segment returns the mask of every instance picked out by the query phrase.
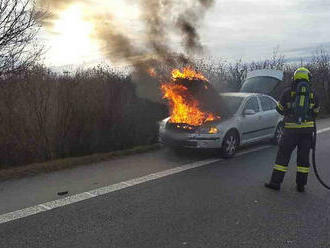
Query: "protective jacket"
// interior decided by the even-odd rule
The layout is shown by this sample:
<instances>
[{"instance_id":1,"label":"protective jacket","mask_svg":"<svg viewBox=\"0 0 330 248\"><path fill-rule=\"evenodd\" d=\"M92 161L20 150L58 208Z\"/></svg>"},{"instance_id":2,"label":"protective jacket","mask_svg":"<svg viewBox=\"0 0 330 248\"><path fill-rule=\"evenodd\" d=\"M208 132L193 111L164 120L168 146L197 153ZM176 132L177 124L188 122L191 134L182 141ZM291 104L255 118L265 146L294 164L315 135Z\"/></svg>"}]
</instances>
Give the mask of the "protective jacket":
<instances>
[{"instance_id":1,"label":"protective jacket","mask_svg":"<svg viewBox=\"0 0 330 248\"><path fill-rule=\"evenodd\" d=\"M307 119L300 123L296 122L293 109L293 105L296 97L296 92L294 88L294 87L285 90L280 98L280 99L277 105L277 111L282 115L284 115L284 127L287 129L308 128L308 131L312 131L312 129L314 126L314 120L317 114L318 114L320 110L319 103L318 99L313 90L311 90L309 98L310 98L309 113Z\"/></svg>"}]
</instances>

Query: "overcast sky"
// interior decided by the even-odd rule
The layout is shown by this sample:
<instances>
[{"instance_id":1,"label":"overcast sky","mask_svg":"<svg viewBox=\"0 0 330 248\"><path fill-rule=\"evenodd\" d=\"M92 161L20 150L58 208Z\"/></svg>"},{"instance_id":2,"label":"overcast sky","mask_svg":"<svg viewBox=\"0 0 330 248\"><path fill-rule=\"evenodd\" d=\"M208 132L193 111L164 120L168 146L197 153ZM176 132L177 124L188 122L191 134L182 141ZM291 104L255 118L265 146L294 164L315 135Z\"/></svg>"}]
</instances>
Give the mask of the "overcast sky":
<instances>
[{"instance_id":1,"label":"overcast sky","mask_svg":"<svg viewBox=\"0 0 330 248\"><path fill-rule=\"evenodd\" d=\"M262 59L271 55L274 48L279 47L281 53L285 54L287 58L303 57L312 55L316 49L322 47L326 49L330 47L330 0L218 0L216 6L210 11L202 29L203 42L212 54L229 58L249 60L255 60Z\"/></svg>"},{"instance_id":2,"label":"overcast sky","mask_svg":"<svg viewBox=\"0 0 330 248\"><path fill-rule=\"evenodd\" d=\"M216 0L216 4L208 13L200 28L200 33L202 38L202 42L206 49L209 56L224 58L231 61L236 60L241 58L245 61L258 60L268 58L272 55L272 51L278 46L280 53L285 55L289 59L298 59L310 56L319 48L327 49L330 48L330 0ZM84 54L84 49L80 47L79 52L82 59L76 56L67 57L66 59L62 59L60 52L61 48L55 45L63 47L62 42L54 42L54 36L49 35L47 38L52 47L47 55L53 59L47 58L53 65L65 64L94 61L100 56L95 49L91 52ZM68 55L70 52L75 53L74 49L68 48L64 53ZM107 0L110 1L116 1L116 5L119 0ZM77 33L77 39L81 39ZM124 7L121 11L125 11Z\"/></svg>"}]
</instances>

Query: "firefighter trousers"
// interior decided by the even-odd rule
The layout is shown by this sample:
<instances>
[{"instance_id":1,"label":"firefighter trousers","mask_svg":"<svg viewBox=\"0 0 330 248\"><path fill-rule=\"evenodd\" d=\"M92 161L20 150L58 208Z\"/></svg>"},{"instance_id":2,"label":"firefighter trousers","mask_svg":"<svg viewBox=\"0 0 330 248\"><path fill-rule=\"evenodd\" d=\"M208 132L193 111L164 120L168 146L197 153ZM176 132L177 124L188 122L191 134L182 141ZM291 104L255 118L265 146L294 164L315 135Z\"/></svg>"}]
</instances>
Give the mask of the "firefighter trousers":
<instances>
[{"instance_id":1,"label":"firefighter trousers","mask_svg":"<svg viewBox=\"0 0 330 248\"><path fill-rule=\"evenodd\" d=\"M283 135L279 144L279 148L276 159L275 164L272 175L271 182L277 184L281 184L288 169L288 165L293 151L297 148L297 168L296 181L297 185L306 185L308 176L310 169L310 153L312 146L313 131L310 129L301 128L300 130L296 129L285 129Z\"/></svg>"}]
</instances>

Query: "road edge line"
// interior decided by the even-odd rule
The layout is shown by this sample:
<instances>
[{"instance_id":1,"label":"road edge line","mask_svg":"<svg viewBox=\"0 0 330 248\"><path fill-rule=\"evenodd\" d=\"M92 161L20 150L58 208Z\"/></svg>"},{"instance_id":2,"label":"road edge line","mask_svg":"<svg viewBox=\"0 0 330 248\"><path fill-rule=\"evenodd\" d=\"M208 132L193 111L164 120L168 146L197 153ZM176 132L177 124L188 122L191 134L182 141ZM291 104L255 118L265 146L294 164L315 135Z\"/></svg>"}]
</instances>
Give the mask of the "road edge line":
<instances>
[{"instance_id":1,"label":"road edge line","mask_svg":"<svg viewBox=\"0 0 330 248\"><path fill-rule=\"evenodd\" d=\"M2 224L30 216L35 215L39 213L62 207L68 205L82 201L93 198L113 192L117 191L137 185L172 175L177 174L181 172L200 167L217 162L223 159L208 159L204 160L195 162L163 171L158 172L137 178L131 179L126 181L111 185L103 187L64 198L44 203L38 205L15 211L0 215L0 224Z\"/></svg>"}]
</instances>

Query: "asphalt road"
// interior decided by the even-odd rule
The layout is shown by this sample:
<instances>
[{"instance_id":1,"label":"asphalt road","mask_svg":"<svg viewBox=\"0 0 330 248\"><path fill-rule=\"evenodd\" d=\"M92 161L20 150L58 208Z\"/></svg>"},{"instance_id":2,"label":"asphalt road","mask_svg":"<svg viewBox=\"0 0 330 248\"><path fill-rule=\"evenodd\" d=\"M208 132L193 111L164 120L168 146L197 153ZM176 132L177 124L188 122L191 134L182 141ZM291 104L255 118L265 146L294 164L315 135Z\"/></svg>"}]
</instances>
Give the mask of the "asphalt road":
<instances>
[{"instance_id":1,"label":"asphalt road","mask_svg":"<svg viewBox=\"0 0 330 248\"><path fill-rule=\"evenodd\" d=\"M219 161L211 164L140 184L101 196L6 223L0 225L0 247L12 248L17 247L134 247L290 247L330 247L330 236L329 213L330 193L319 185L312 172L306 193L296 193L295 188L295 174L294 157L281 192L274 192L263 187L263 183L270 175L277 148L271 147L260 151L248 153L231 160ZM176 166L214 155L206 154L188 154L177 156L166 151L159 152L134 158L128 166L123 160L112 161L114 165L87 167L63 172L64 181L77 177L77 182L59 184L54 178L62 174L46 175L1 183L0 202L2 213L52 200L57 197L53 193L57 190L56 185L62 185L63 189L69 189L71 194L98 187L91 182L102 178L98 173L105 175L108 169L112 172L108 180L98 181L99 185L114 183ZM330 132L319 134L317 157L321 175L330 182L329 154ZM38 186L47 185L47 177L52 188L37 191ZM329 120L320 122L320 128L329 127ZM90 172L94 167L97 175ZM122 167L115 166L122 163ZM25 197L18 197L25 193Z\"/></svg>"}]
</instances>

